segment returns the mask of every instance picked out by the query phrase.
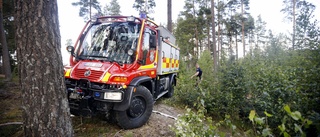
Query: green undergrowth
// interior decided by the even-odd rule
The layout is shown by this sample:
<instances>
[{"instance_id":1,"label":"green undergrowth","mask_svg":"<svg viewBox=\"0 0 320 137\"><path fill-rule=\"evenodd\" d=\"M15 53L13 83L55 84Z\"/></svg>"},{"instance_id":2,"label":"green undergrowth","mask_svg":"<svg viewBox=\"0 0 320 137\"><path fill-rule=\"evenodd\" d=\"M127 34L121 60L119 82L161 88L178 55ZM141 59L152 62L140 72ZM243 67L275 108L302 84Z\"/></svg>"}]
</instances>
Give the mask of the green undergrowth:
<instances>
[{"instance_id":1,"label":"green undergrowth","mask_svg":"<svg viewBox=\"0 0 320 137\"><path fill-rule=\"evenodd\" d=\"M295 51L278 50L276 54L267 54L263 52L256 51L245 57L237 60L233 59L221 59L219 68L217 72L213 73L213 65L210 53L205 51L198 61L203 72L203 80L198 87L194 86L195 81L189 77L195 73L195 67L191 65L192 61L181 62L179 76L174 98L175 104L179 106L186 106L192 110L178 120L187 121L194 119L188 127L180 128L179 126L174 129L179 136L184 136L184 130L188 129L188 132L207 136L207 132L217 135L221 132L216 124L221 121L226 122L226 118L230 119L231 123L239 129L235 132L243 133L248 136L316 136L320 135L320 119L319 115L320 111L319 107L320 97L320 67L318 51L307 50ZM211 127L210 131L203 131L199 134L197 126ZM254 111L255 113L255 118L249 120L249 114ZM284 108L291 108L292 112L288 113ZM209 118L215 118L211 123ZM266 116L265 113L269 114L273 117ZM224 134L231 134L230 130ZM199 109L199 104L203 104Z\"/></svg>"},{"instance_id":2,"label":"green undergrowth","mask_svg":"<svg viewBox=\"0 0 320 137\"><path fill-rule=\"evenodd\" d=\"M87 118L76 116L78 117L73 117L72 120L74 131L76 136L82 137L95 136L113 136L118 130L122 130L115 124L111 124L106 121L102 120L101 119L96 117L91 118Z\"/></svg>"}]
</instances>

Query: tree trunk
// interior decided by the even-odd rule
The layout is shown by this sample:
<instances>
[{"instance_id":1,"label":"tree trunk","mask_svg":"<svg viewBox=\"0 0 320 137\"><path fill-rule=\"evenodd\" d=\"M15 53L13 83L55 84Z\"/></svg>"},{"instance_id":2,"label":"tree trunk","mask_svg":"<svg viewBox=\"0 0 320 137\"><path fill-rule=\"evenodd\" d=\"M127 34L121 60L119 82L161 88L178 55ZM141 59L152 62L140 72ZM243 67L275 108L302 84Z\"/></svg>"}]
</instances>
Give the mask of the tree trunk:
<instances>
[{"instance_id":1,"label":"tree trunk","mask_svg":"<svg viewBox=\"0 0 320 137\"><path fill-rule=\"evenodd\" d=\"M292 43L292 47L294 51L295 47L295 35L296 21L295 16L296 18L295 14L296 0L293 0L293 28Z\"/></svg>"},{"instance_id":2,"label":"tree trunk","mask_svg":"<svg viewBox=\"0 0 320 137\"><path fill-rule=\"evenodd\" d=\"M197 58L198 60L200 57L200 53L198 39L198 33L197 29L198 31L197 25L196 23L195 32L195 39L196 51L195 55Z\"/></svg>"},{"instance_id":3,"label":"tree trunk","mask_svg":"<svg viewBox=\"0 0 320 137\"><path fill-rule=\"evenodd\" d=\"M167 21L167 27L170 32L172 32L172 0L167 0L167 13L168 11L167 15L167 19L168 23Z\"/></svg>"},{"instance_id":4,"label":"tree trunk","mask_svg":"<svg viewBox=\"0 0 320 137\"><path fill-rule=\"evenodd\" d=\"M57 0L44 1L42 0L15 0L16 12L15 16L16 30L16 39L18 60L20 83L20 87L22 91L23 106L24 136L67 136L65 137L73 136L73 130L71 122L70 113L66 93L66 89L64 81L61 51L61 39L59 27L58 15Z\"/></svg>"},{"instance_id":5,"label":"tree trunk","mask_svg":"<svg viewBox=\"0 0 320 137\"><path fill-rule=\"evenodd\" d=\"M3 70L5 77L5 81L11 81L12 79L11 67L10 60L9 52L7 43L5 34L4 29L3 22L2 5L3 5L2 0L0 0L0 34L1 38L0 41L2 49L2 60Z\"/></svg>"},{"instance_id":6,"label":"tree trunk","mask_svg":"<svg viewBox=\"0 0 320 137\"><path fill-rule=\"evenodd\" d=\"M216 41L215 26L214 6L214 0L211 0L211 9L212 17L211 15L212 21L212 32L213 46L213 50L214 70L215 74L217 71L217 60L218 62L217 56Z\"/></svg>"},{"instance_id":7,"label":"tree trunk","mask_svg":"<svg viewBox=\"0 0 320 137\"><path fill-rule=\"evenodd\" d=\"M207 47L210 52L210 55L212 51L213 53L212 47L211 49L211 44L210 37L211 39L210 34L210 22L208 17L207 22L207 29L208 27L207 32L207 45L208 43Z\"/></svg>"},{"instance_id":8,"label":"tree trunk","mask_svg":"<svg viewBox=\"0 0 320 137\"><path fill-rule=\"evenodd\" d=\"M229 38L229 53L230 55L228 56L232 57L233 55L233 51L232 47L233 49L232 44L232 35L230 35Z\"/></svg>"},{"instance_id":9,"label":"tree trunk","mask_svg":"<svg viewBox=\"0 0 320 137\"><path fill-rule=\"evenodd\" d=\"M195 55L198 60L199 58L199 53L200 53L198 45L198 28L197 24L198 26L196 18L195 5L195 1L193 0L193 15L195 26L195 42L196 50Z\"/></svg>"},{"instance_id":10,"label":"tree trunk","mask_svg":"<svg viewBox=\"0 0 320 137\"><path fill-rule=\"evenodd\" d=\"M222 42L221 38L222 40L221 35L221 23L220 12L222 11L218 11L218 55L217 60L218 58L217 65L218 63L220 67L220 60L222 51L220 50L222 50L221 46L222 48Z\"/></svg>"},{"instance_id":11,"label":"tree trunk","mask_svg":"<svg viewBox=\"0 0 320 137\"><path fill-rule=\"evenodd\" d=\"M206 19L207 29L207 33L206 31L207 35L207 45L208 43L207 48L210 52L210 54L214 52L213 51L211 47L211 39L210 41L211 37L210 34L211 30L210 27L210 23L211 15L210 14L206 14ZM204 1L206 2L205 6L207 6L204 8L208 9L209 7L208 8L209 4L208 6L208 0ZM211 1L210 4L211 6Z\"/></svg>"},{"instance_id":12,"label":"tree trunk","mask_svg":"<svg viewBox=\"0 0 320 137\"><path fill-rule=\"evenodd\" d=\"M236 59L238 59L238 37L237 39L238 34L236 32L235 36L235 40L236 48Z\"/></svg>"},{"instance_id":13,"label":"tree trunk","mask_svg":"<svg viewBox=\"0 0 320 137\"><path fill-rule=\"evenodd\" d=\"M245 56L245 41L244 26L244 12L243 5L244 7L243 0L241 0L241 18L242 32L242 37L243 51L243 56Z\"/></svg>"}]
</instances>

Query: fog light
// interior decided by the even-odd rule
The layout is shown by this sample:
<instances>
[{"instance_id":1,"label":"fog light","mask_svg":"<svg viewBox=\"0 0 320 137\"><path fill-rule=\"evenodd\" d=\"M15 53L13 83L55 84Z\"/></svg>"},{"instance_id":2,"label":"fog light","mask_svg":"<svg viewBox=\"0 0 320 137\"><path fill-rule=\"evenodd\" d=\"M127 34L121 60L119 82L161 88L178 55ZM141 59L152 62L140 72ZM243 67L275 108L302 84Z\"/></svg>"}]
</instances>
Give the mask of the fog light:
<instances>
[{"instance_id":1,"label":"fog light","mask_svg":"<svg viewBox=\"0 0 320 137\"><path fill-rule=\"evenodd\" d=\"M105 92L104 97L104 99L113 100L118 100L118 101L122 100L122 93L120 92Z\"/></svg>"},{"instance_id":2,"label":"fog light","mask_svg":"<svg viewBox=\"0 0 320 137\"><path fill-rule=\"evenodd\" d=\"M100 93L99 92L95 92L95 97L100 97Z\"/></svg>"}]
</instances>

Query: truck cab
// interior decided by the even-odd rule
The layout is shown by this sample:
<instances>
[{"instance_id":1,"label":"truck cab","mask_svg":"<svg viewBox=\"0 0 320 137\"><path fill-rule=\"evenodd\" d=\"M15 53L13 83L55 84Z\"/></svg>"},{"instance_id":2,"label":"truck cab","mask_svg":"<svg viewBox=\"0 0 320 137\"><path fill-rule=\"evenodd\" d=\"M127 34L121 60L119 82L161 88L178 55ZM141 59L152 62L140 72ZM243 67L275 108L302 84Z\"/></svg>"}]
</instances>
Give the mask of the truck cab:
<instances>
[{"instance_id":1,"label":"truck cab","mask_svg":"<svg viewBox=\"0 0 320 137\"><path fill-rule=\"evenodd\" d=\"M74 46L68 46L67 49L70 54L70 66L65 68L65 81L67 89L68 99L71 113L75 115L88 116L93 116L97 114L103 114L117 121L118 125L125 129L137 128L145 124L148 120L152 112L154 101L163 96L170 97L173 95L179 68L179 48L175 45L175 37L165 28L158 25L149 19L130 16L107 16L98 18L94 21L89 21L85 26L79 36Z\"/></svg>"}]
</instances>

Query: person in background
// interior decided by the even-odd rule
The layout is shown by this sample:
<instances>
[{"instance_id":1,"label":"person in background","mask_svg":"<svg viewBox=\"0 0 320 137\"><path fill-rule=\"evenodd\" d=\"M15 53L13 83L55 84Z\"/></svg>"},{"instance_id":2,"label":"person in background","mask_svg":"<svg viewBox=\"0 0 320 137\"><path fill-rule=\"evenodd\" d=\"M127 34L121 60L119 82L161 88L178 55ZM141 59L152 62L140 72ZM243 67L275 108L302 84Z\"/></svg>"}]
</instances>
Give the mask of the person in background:
<instances>
[{"instance_id":1,"label":"person in background","mask_svg":"<svg viewBox=\"0 0 320 137\"><path fill-rule=\"evenodd\" d=\"M198 63L196 63L196 73L195 74L191 76L191 79L196 76L197 77L196 88L198 85L198 83L199 85L202 79L202 71Z\"/></svg>"}]
</instances>

